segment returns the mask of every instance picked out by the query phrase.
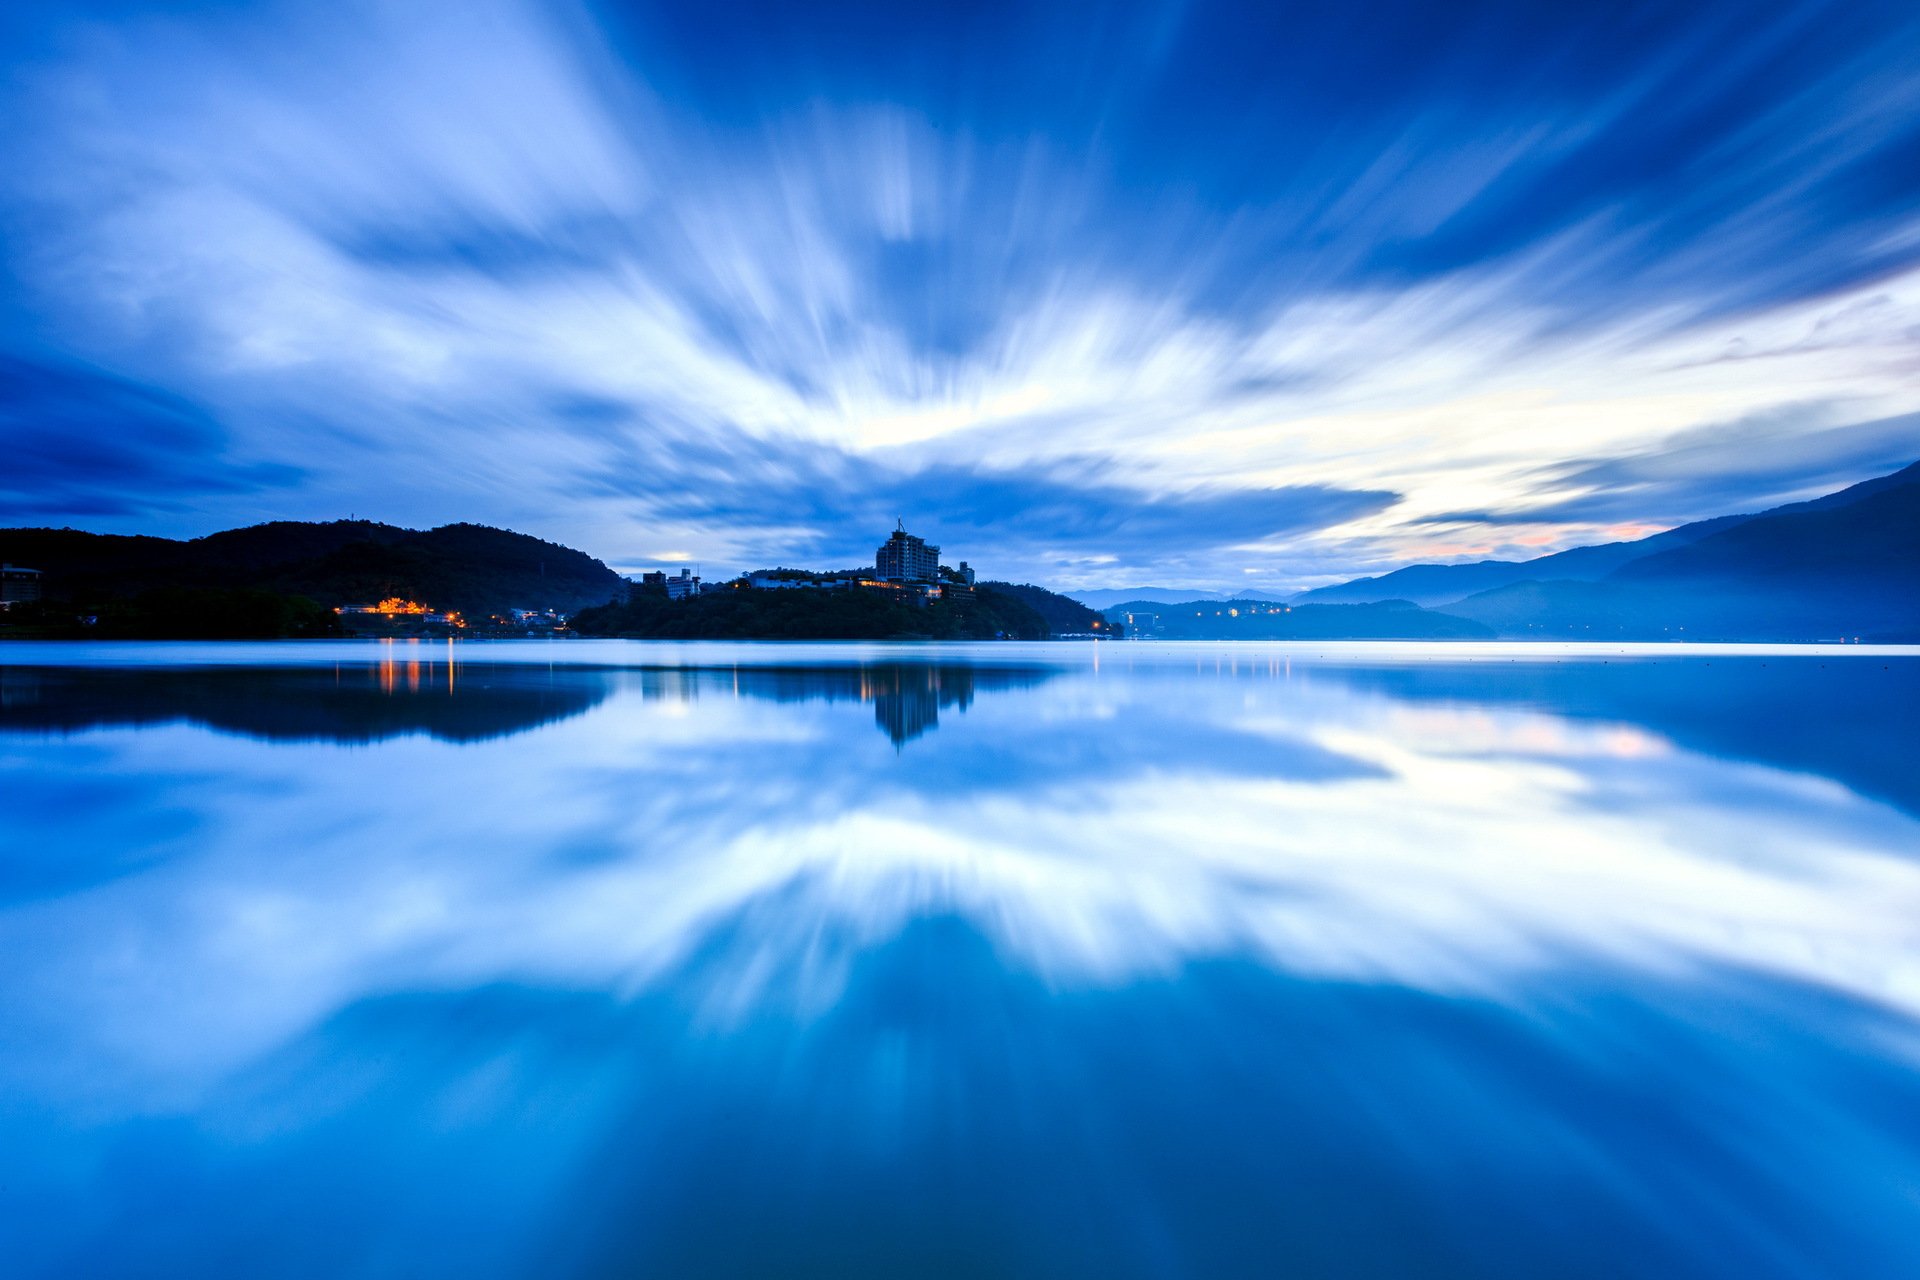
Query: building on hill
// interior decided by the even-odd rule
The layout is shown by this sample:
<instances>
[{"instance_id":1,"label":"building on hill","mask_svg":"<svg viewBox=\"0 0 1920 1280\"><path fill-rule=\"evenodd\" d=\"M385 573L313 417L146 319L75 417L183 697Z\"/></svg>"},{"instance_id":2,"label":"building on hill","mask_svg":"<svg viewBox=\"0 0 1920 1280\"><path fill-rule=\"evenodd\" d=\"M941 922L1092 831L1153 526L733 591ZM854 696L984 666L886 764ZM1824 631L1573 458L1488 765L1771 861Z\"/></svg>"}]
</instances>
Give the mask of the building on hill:
<instances>
[{"instance_id":1,"label":"building on hill","mask_svg":"<svg viewBox=\"0 0 1920 1280\"><path fill-rule=\"evenodd\" d=\"M5 564L0 566L0 609L14 604L35 602L42 598L41 570Z\"/></svg>"},{"instance_id":2,"label":"building on hill","mask_svg":"<svg viewBox=\"0 0 1920 1280\"><path fill-rule=\"evenodd\" d=\"M809 577L786 576L778 572L763 572L749 573L744 580L747 588L757 590L803 589L824 588L835 584Z\"/></svg>"},{"instance_id":3,"label":"building on hill","mask_svg":"<svg viewBox=\"0 0 1920 1280\"><path fill-rule=\"evenodd\" d=\"M876 555L876 578L884 582L936 582L939 577L939 547L930 545L923 539L907 533L901 520L887 541L878 548Z\"/></svg>"},{"instance_id":4,"label":"building on hill","mask_svg":"<svg viewBox=\"0 0 1920 1280\"><path fill-rule=\"evenodd\" d=\"M669 599L685 599L698 594L701 589L701 579L693 574L690 569L682 568L679 575L665 578L665 586Z\"/></svg>"}]
</instances>

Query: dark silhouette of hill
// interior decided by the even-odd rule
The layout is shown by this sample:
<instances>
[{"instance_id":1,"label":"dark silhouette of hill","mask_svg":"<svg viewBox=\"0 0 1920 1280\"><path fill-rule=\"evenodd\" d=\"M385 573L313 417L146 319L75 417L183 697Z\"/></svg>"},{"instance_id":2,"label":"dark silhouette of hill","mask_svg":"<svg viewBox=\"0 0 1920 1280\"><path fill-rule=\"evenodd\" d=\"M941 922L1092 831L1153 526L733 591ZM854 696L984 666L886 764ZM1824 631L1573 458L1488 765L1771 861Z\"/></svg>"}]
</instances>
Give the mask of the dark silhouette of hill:
<instances>
[{"instance_id":1,"label":"dark silhouette of hill","mask_svg":"<svg viewBox=\"0 0 1920 1280\"><path fill-rule=\"evenodd\" d=\"M1627 563L1670 547L1678 547L1749 518L1742 516L1727 516L1678 527L1645 539L1575 548L1528 561L1483 561L1469 564L1409 566L1386 574L1304 592L1293 599L1296 604L1368 603L1398 599L1430 607L1515 583L1540 580L1591 581L1601 579Z\"/></svg>"},{"instance_id":2,"label":"dark silhouette of hill","mask_svg":"<svg viewBox=\"0 0 1920 1280\"><path fill-rule=\"evenodd\" d=\"M1069 597L1032 584L1018 584L997 581L979 584L984 588L1018 601L1040 616L1051 634L1082 634L1106 630L1108 626L1101 613Z\"/></svg>"},{"instance_id":3,"label":"dark silhouette of hill","mask_svg":"<svg viewBox=\"0 0 1920 1280\"><path fill-rule=\"evenodd\" d=\"M95 534L69 529L0 529L0 559L41 569L48 596L85 605L167 588L241 588L309 598L327 607L397 596L478 617L512 608L574 610L624 594L626 582L599 561L579 551L514 532L466 523L418 531L367 521L275 522L222 532L189 541Z\"/></svg>"},{"instance_id":4,"label":"dark silhouette of hill","mask_svg":"<svg viewBox=\"0 0 1920 1280\"><path fill-rule=\"evenodd\" d=\"M1676 551L1709 538L1714 538L1756 518L1829 511L1920 482L1920 462L1891 475L1875 478L1825 496L1759 513L1721 516L1684 525L1639 540L1580 547L1526 561L1489 560L1468 564L1410 566L1385 574L1312 590L1294 597L1294 603L1360 603L1401 598L1430 608L1523 582L1593 582L1605 579L1635 562Z\"/></svg>"},{"instance_id":5,"label":"dark silhouette of hill","mask_svg":"<svg viewBox=\"0 0 1920 1280\"><path fill-rule=\"evenodd\" d=\"M1529 581L1482 592L1446 606L1446 612L1485 623L1504 635L1561 638L1669 638L1803 641L1829 639L1900 641L1920 639L1920 465L1832 495L1753 516L1679 546L1634 559L1595 582Z\"/></svg>"}]
</instances>

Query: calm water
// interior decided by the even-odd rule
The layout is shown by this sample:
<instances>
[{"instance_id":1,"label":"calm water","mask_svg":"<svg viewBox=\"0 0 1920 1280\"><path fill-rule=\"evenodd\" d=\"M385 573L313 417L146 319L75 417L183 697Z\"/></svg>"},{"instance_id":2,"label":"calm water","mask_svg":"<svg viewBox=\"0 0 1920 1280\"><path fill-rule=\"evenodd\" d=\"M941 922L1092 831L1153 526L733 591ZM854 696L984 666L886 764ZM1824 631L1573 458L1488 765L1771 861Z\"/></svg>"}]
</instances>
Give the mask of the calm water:
<instances>
[{"instance_id":1,"label":"calm water","mask_svg":"<svg viewBox=\"0 0 1920 1280\"><path fill-rule=\"evenodd\" d=\"M590 644L5 647L0 654L0 1271L21 1276L1914 1276L1920 1270L1920 657L1915 651L1236 645L747 646Z\"/></svg>"}]
</instances>

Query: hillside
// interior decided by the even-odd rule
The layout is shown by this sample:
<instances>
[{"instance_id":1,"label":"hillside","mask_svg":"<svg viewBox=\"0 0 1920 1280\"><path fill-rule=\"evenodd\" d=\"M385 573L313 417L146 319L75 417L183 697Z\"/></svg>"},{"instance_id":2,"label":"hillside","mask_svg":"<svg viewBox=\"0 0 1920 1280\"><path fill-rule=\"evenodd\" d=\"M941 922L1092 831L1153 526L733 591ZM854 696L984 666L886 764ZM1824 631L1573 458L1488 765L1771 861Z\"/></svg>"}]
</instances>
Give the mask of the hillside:
<instances>
[{"instance_id":1,"label":"hillside","mask_svg":"<svg viewBox=\"0 0 1920 1280\"><path fill-rule=\"evenodd\" d=\"M1640 540L1580 547L1527 561L1491 560L1465 564L1409 566L1377 577L1363 577L1342 584L1311 590L1294 597L1295 604L1366 603L1399 599L1426 606L1441 605L1474 594L1525 581L1595 581L1640 558L1689 543L1750 518L1739 515L1720 517L1682 526Z\"/></svg>"},{"instance_id":2,"label":"hillside","mask_svg":"<svg viewBox=\"0 0 1920 1280\"><path fill-rule=\"evenodd\" d=\"M1386 574L1310 590L1294 597L1294 603L1360 603L1402 598L1425 606L1436 606L1522 582L1573 581L1590 582L1603 580L1633 563L1669 553L1722 534L1757 518L1814 513L1840 508L1920 482L1920 462L1898 472L1872 479L1815 499L1771 509L1758 515L1739 514L1716 517L1686 524L1640 540L1580 547L1525 561L1490 560L1466 564L1429 564L1408 566Z\"/></svg>"},{"instance_id":3,"label":"hillside","mask_svg":"<svg viewBox=\"0 0 1920 1280\"><path fill-rule=\"evenodd\" d=\"M1446 605L1445 612L1484 623L1504 635L1561 638L1665 638L1803 641L1825 639L1920 640L1920 466L1909 469L1822 499L1753 516L1690 543L1635 559L1596 582L1543 581L1512 584Z\"/></svg>"},{"instance_id":4,"label":"hillside","mask_svg":"<svg viewBox=\"0 0 1920 1280\"><path fill-rule=\"evenodd\" d=\"M1069 597L1032 584L1015 584L997 581L980 584L981 588L1014 598L1030 608L1044 620L1047 631L1051 634L1084 634L1110 629L1101 613Z\"/></svg>"},{"instance_id":5,"label":"hillside","mask_svg":"<svg viewBox=\"0 0 1920 1280\"><path fill-rule=\"evenodd\" d=\"M220 587L305 596L327 607L397 596L479 617L513 608L571 611L624 594L626 582L597 560L578 551L518 533L470 524L454 524L422 532L366 521L339 521L322 523L278 522L231 530L188 541L94 534L68 529L0 529L0 559L43 569L46 594L53 599L91 606L159 589Z\"/></svg>"}]
</instances>

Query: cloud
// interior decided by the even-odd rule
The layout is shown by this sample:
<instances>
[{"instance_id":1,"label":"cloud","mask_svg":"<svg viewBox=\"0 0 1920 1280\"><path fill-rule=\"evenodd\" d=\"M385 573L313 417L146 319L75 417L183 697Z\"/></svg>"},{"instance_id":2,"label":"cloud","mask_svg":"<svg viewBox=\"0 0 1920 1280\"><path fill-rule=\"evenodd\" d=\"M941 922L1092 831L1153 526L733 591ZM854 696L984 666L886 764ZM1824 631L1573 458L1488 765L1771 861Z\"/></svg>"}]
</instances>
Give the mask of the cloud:
<instances>
[{"instance_id":1,"label":"cloud","mask_svg":"<svg viewBox=\"0 0 1920 1280\"><path fill-rule=\"evenodd\" d=\"M1842 426L1822 426L1834 416L1833 405L1814 404L1791 406L1677 433L1639 452L1616 457L1578 460L1549 469L1543 488L1581 491L1581 495L1536 509L1482 514L1482 518L1513 522L1645 520L1677 524L1703 509L1729 514L1759 510L1831 491L1863 477L1890 472L1920 459L1920 412Z\"/></svg>"},{"instance_id":2,"label":"cloud","mask_svg":"<svg viewBox=\"0 0 1920 1280\"><path fill-rule=\"evenodd\" d=\"M0 197L0 338L202 407L233 454L261 460L257 495L162 462L196 454L157 426L137 444L149 473L99 464L119 498L52 485L42 506L130 529L193 533L261 513L509 522L609 557L672 545L708 561L852 553L900 513L1080 586L1136 570L1268 588L1442 552L1461 542L1436 516L1484 512L1481 534L1530 517L1561 543L1590 536L1597 518L1651 522L1710 514L1696 504L1793 484L1790 437L1843 419L1780 428L1779 471L1722 486L1641 479L1634 462L1701 423L1755 423L1815 400L1862 420L1912 413L1920 238L1906 173L1920 19L1900 8L1695 6L1636 19L1554 6L1436 12L1417 4L1363 25L1336 11L1279 15L1203 3L1103 16L827 8L755 18L683 5L627 9L489 1L461 11L371 5L115 11L50 7L0 33L0 133L18 177ZM1856 480L1878 453L1815 440L1803 484Z\"/></svg>"},{"instance_id":3,"label":"cloud","mask_svg":"<svg viewBox=\"0 0 1920 1280\"><path fill-rule=\"evenodd\" d=\"M0 518L23 521L74 516L151 515L211 495L245 493L297 483L300 472L284 465L235 462L226 455L226 434L206 411L162 391L81 368L0 356Z\"/></svg>"}]
</instances>

